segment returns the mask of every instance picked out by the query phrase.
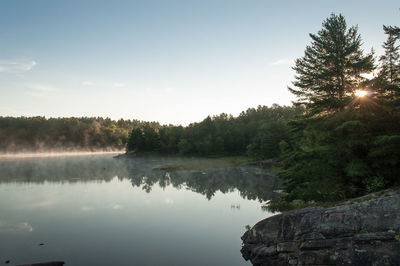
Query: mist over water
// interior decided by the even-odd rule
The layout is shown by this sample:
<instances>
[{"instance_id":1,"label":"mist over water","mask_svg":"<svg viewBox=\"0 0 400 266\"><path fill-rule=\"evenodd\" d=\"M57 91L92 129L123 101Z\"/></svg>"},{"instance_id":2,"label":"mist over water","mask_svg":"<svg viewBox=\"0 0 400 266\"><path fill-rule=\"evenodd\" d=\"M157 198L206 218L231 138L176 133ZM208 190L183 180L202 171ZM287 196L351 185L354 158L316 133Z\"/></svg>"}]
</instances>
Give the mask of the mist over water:
<instances>
[{"instance_id":1,"label":"mist over water","mask_svg":"<svg viewBox=\"0 0 400 266\"><path fill-rule=\"evenodd\" d=\"M66 151L62 152L58 151L34 152L24 152L4 153L0 153L0 159L18 159L22 158L43 157L57 157L78 156L98 155L109 154L120 154L125 152L122 150L113 150L111 151Z\"/></svg>"},{"instance_id":2,"label":"mist over water","mask_svg":"<svg viewBox=\"0 0 400 266\"><path fill-rule=\"evenodd\" d=\"M5 258L13 264L58 260L66 261L67 265L247 265L239 252L241 244L240 236L244 233L246 224L252 225L259 220L272 214L261 209L261 204L274 196L273 190L278 186L276 178L267 171L253 167L232 167L204 170L167 171L157 170L157 166L186 162L194 159L152 157L128 159L114 159L112 154L93 154L85 156L22 157L0 158L0 233L0 264Z\"/></svg>"}]
</instances>

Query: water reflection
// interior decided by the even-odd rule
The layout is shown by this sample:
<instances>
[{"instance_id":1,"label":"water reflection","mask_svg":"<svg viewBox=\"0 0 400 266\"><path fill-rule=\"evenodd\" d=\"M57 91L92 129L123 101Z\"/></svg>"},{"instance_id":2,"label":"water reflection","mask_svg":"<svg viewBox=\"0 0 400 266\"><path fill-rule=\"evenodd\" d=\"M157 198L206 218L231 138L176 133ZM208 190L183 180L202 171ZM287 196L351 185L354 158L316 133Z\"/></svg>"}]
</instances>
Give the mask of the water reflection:
<instances>
[{"instance_id":1,"label":"water reflection","mask_svg":"<svg viewBox=\"0 0 400 266\"><path fill-rule=\"evenodd\" d=\"M146 157L148 158L114 159L110 160L110 156L87 156L89 157L49 158L30 158L15 160L0 160L0 183L8 183L12 182L23 183L41 183L50 182L67 183L103 181L109 182L115 177L121 180L128 179L134 187L138 187L150 194L155 185L164 188L171 186L178 189L186 189L203 195L210 200L219 191L225 194L237 190L244 199L257 200L261 202L269 200L277 195L273 192L278 186L278 179L269 171L251 166L231 167L203 170L182 170L170 172L156 169L161 165L182 163L182 160L197 160L195 159L163 158ZM44 206L52 203L46 202L36 203ZM236 204L232 209L241 209Z\"/></svg>"},{"instance_id":2,"label":"water reflection","mask_svg":"<svg viewBox=\"0 0 400 266\"><path fill-rule=\"evenodd\" d=\"M0 159L0 261L10 260L12 265L55 260L65 261L69 265L199 265L238 266L249 265L242 259L240 251L241 242L240 237L243 233L246 225L251 225L272 214L262 210L259 201L265 201L274 196L273 190L277 187L277 179L267 171L254 167L228 167L219 169L174 171L156 170L165 165L177 165L196 159L162 158L154 158L114 159L109 155L96 156Z\"/></svg>"},{"instance_id":3,"label":"water reflection","mask_svg":"<svg viewBox=\"0 0 400 266\"><path fill-rule=\"evenodd\" d=\"M34 228L27 222L12 222L8 221L0 220L0 232L18 233L21 232L33 232L34 230Z\"/></svg>"}]
</instances>

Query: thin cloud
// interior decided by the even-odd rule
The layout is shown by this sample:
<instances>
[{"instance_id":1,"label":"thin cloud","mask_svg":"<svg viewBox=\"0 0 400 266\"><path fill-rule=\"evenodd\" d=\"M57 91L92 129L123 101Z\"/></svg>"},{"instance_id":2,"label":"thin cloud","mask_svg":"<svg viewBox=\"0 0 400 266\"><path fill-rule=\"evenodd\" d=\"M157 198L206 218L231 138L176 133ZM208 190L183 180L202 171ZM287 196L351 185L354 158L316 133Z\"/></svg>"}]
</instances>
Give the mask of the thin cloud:
<instances>
[{"instance_id":1,"label":"thin cloud","mask_svg":"<svg viewBox=\"0 0 400 266\"><path fill-rule=\"evenodd\" d=\"M167 87L163 89L163 92L167 94L171 93L175 90L174 89L170 87Z\"/></svg>"},{"instance_id":2,"label":"thin cloud","mask_svg":"<svg viewBox=\"0 0 400 266\"><path fill-rule=\"evenodd\" d=\"M0 60L0 72L7 72L11 73L16 72L21 72L28 71L35 67L37 64L37 62L32 60Z\"/></svg>"},{"instance_id":3,"label":"thin cloud","mask_svg":"<svg viewBox=\"0 0 400 266\"><path fill-rule=\"evenodd\" d=\"M103 87L110 87L110 86L114 88L121 88L127 86L123 83L117 82L110 83L112 82L99 82L87 81L83 81L81 84L88 87L90 86Z\"/></svg>"},{"instance_id":4,"label":"thin cloud","mask_svg":"<svg viewBox=\"0 0 400 266\"><path fill-rule=\"evenodd\" d=\"M114 82L113 85L114 88L118 88L126 86L125 85L125 84L117 82Z\"/></svg>"},{"instance_id":5,"label":"thin cloud","mask_svg":"<svg viewBox=\"0 0 400 266\"><path fill-rule=\"evenodd\" d=\"M53 94L55 94L53 93L61 90L51 85L45 84L33 83L29 83L27 84L22 84L22 88L23 87L28 90L25 93L32 97L38 98L39 99L47 97Z\"/></svg>"},{"instance_id":6,"label":"thin cloud","mask_svg":"<svg viewBox=\"0 0 400 266\"><path fill-rule=\"evenodd\" d=\"M292 59L280 59L272 63L272 65L289 65L293 64L294 60Z\"/></svg>"},{"instance_id":7,"label":"thin cloud","mask_svg":"<svg viewBox=\"0 0 400 266\"><path fill-rule=\"evenodd\" d=\"M90 81L86 81L82 82L82 85L85 86L91 86L95 85L95 83Z\"/></svg>"},{"instance_id":8,"label":"thin cloud","mask_svg":"<svg viewBox=\"0 0 400 266\"><path fill-rule=\"evenodd\" d=\"M26 87L32 90L42 92L51 92L59 90L55 87L47 84L26 84Z\"/></svg>"}]
</instances>

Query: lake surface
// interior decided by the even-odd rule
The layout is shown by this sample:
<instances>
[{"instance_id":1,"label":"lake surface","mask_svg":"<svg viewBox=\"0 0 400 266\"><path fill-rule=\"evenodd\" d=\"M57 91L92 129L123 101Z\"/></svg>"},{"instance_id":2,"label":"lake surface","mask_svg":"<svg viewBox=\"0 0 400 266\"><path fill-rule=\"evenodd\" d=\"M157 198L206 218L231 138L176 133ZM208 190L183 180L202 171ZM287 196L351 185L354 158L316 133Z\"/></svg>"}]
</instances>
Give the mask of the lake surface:
<instances>
[{"instance_id":1,"label":"lake surface","mask_svg":"<svg viewBox=\"0 0 400 266\"><path fill-rule=\"evenodd\" d=\"M6 265L5 261L10 260L10 265L59 260L71 265L250 265L240 256L241 236L245 231L245 225L253 225L258 221L272 215L261 208L262 203L274 196L273 190L277 188L278 182L268 171L249 166L201 170L184 170L170 172L154 169L158 166L176 163L181 160L177 158L146 158L114 159L112 154L78 156L35 158L0 158L0 265Z\"/></svg>"}]
</instances>

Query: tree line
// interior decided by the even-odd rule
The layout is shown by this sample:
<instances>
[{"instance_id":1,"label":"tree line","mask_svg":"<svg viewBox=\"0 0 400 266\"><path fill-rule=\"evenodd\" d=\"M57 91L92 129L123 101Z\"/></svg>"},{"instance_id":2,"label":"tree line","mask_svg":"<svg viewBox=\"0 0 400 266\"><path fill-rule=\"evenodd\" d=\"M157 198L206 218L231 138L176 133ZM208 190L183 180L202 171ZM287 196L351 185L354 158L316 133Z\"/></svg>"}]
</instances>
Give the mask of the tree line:
<instances>
[{"instance_id":1,"label":"tree line","mask_svg":"<svg viewBox=\"0 0 400 266\"><path fill-rule=\"evenodd\" d=\"M283 139L288 141L290 129L286 123L304 112L304 108L300 106L296 107L282 106L275 104L270 107L264 106L259 106L256 108L249 108L236 117L224 113L216 116L209 116L202 121L197 123L193 123L186 127L178 126L162 126L157 129L147 125L133 129L129 136L127 144L127 152L157 152L167 154L172 154L206 156L241 155L246 155L258 158L272 158L279 155L279 144Z\"/></svg>"},{"instance_id":2,"label":"tree line","mask_svg":"<svg viewBox=\"0 0 400 266\"><path fill-rule=\"evenodd\" d=\"M21 152L65 151L80 150L91 151L122 150L125 148L128 137L133 128L145 125L149 125L156 129L160 125L155 122L144 122L136 120L125 120L121 119L117 121L106 118L97 117L67 118L24 117L0 117L0 152L4 153Z\"/></svg>"}]
</instances>

